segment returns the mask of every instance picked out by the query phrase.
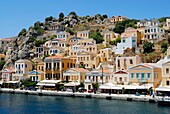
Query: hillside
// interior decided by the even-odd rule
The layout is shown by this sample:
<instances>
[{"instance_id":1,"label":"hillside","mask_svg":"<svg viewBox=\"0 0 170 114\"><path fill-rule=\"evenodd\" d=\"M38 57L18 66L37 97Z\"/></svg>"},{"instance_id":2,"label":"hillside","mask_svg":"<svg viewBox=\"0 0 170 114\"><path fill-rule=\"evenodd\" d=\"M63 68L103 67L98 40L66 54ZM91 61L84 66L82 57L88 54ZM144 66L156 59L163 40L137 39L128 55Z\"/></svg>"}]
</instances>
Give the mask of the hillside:
<instances>
[{"instance_id":1,"label":"hillside","mask_svg":"<svg viewBox=\"0 0 170 114\"><path fill-rule=\"evenodd\" d=\"M139 20L134 19L130 19L123 21L119 23L111 23L107 15L102 15L98 14L94 16L85 16L81 17L79 16L74 12L70 12L68 16L64 16L63 12L59 14L59 18L52 17L52 16L45 18L45 22L41 22L39 21L35 22L33 26L30 26L28 30L24 29L21 30L16 37L12 38L14 40L7 45L3 48L0 49L1 53L8 53L6 57L6 65L5 63L4 67L10 66L13 66L15 61L19 59L30 59L34 58L35 54L34 56L35 47L43 45L45 42L54 38L55 38L55 35L50 35L54 32L64 31L69 32L71 36L74 36L77 31L90 30L91 32L92 33L97 31L101 33L102 31L107 30L113 31L120 34L124 32L125 28L132 27L137 28L136 25ZM151 53L140 54L141 57L144 62L155 62L159 60L163 55L164 57L165 50L163 53L156 50L152 50L154 51ZM7 48L6 47L11 47L13 50L7 52ZM160 17L161 24L165 22L165 18L161 19ZM163 41L162 41L158 43L158 47L162 46ZM102 43L103 40L100 40L100 41L96 43ZM128 56L133 55L133 53L129 53ZM60 28L55 28L53 31L53 27L58 27ZM141 43L140 48L142 48L143 44L142 45ZM166 39L164 42L168 43ZM150 58L155 58L155 60L154 60ZM102 35L101 38L103 37Z\"/></svg>"}]
</instances>

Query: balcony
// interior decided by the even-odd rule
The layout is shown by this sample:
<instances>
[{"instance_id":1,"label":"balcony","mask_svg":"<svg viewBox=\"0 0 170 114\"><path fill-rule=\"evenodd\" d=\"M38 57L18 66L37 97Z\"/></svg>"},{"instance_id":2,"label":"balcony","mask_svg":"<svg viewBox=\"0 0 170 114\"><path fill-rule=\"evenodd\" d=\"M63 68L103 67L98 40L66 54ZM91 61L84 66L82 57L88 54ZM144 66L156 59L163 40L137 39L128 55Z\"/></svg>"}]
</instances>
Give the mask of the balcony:
<instances>
[{"instance_id":1,"label":"balcony","mask_svg":"<svg viewBox=\"0 0 170 114\"><path fill-rule=\"evenodd\" d=\"M139 80L139 82L143 83L149 81L146 79L143 79Z\"/></svg>"},{"instance_id":2,"label":"balcony","mask_svg":"<svg viewBox=\"0 0 170 114\"><path fill-rule=\"evenodd\" d=\"M92 83L92 81L88 79L87 79L83 82L88 83Z\"/></svg>"}]
</instances>

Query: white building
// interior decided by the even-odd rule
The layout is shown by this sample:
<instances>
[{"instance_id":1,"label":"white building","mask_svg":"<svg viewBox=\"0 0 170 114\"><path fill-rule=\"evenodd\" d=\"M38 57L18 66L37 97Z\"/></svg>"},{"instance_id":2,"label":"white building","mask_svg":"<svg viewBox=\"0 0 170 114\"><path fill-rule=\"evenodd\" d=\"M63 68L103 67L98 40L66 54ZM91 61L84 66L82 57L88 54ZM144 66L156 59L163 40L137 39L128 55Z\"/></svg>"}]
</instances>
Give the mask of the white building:
<instances>
[{"instance_id":1,"label":"white building","mask_svg":"<svg viewBox=\"0 0 170 114\"><path fill-rule=\"evenodd\" d=\"M128 72L124 71L120 71L122 70L118 71L117 71L113 73L112 79L112 83L117 84L123 84L127 85L129 82L129 76Z\"/></svg>"},{"instance_id":2,"label":"white building","mask_svg":"<svg viewBox=\"0 0 170 114\"><path fill-rule=\"evenodd\" d=\"M141 27L154 26L158 26L159 25L158 20L154 19L150 20L144 19L139 22L137 22L137 27Z\"/></svg>"},{"instance_id":3,"label":"white building","mask_svg":"<svg viewBox=\"0 0 170 114\"><path fill-rule=\"evenodd\" d=\"M165 38L165 30L157 26L147 26L149 27L145 27L144 30L144 37L141 39L146 40L144 39L151 40L163 40L161 39Z\"/></svg>"},{"instance_id":4,"label":"white building","mask_svg":"<svg viewBox=\"0 0 170 114\"><path fill-rule=\"evenodd\" d=\"M21 60L17 60L15 63L15 74L12 75L12 80L15 80L13 81L18 80L22 80L27 78L28 77L28 73L31 69L32 71L32 62L28 60L27 60L19 59Z\"/></svg>"},{"instance_id":5,"label":"white building","mask_svg":"<svg viewBox=\"0 0 170 114\"><path fill-rule=\"evenodd\" d=\"M125 49L129 48L132 49L132 48L137 46L137 38L134 36L129 37L125 38L126 37L122 38L121 37L121 42L117 44L116 49L115 55L116 54L123 54Z\"/></svg>"},{"instance_id":6,"label":"white building","mask_svg":"<svg viewBox=\"0 0 170 114\"><path fill-rule=\"evenodd\" d=\"M57 32L56 35L58 39L61 39L66 41L66 39L67 41L70 36L70 34L66 32L62 31L61 32Z\"/></svg>"}]
</instances>

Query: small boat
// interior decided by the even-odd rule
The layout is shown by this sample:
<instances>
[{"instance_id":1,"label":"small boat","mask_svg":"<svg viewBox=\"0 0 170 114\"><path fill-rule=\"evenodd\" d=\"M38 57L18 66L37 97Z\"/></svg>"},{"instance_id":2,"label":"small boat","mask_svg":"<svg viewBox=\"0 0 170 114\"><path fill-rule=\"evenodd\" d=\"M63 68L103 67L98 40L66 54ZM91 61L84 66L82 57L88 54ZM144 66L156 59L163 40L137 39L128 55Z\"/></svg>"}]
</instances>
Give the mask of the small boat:
<instances>
[{"instance_id":1,"label":"small boat","mask_svg":"<svg viewBox=\"0 0 170 114\"><path fill-rule=\"evenodd\" d=\"M158 105L163 105L170 106L170 96L159 96L157 97Z\"/></svg>"}]
</instances>

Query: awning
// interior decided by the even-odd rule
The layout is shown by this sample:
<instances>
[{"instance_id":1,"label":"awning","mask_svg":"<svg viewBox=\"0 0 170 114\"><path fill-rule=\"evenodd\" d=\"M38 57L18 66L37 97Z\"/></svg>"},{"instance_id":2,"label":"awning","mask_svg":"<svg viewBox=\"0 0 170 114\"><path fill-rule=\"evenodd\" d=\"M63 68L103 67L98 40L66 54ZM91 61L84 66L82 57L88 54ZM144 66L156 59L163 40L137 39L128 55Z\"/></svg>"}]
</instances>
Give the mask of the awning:
<instances>
[{"instance_id":1,"label":"awning","mask_svg":"<svg viewBox=\"0 0 170 114\"><path fill-rule=\"evenodd\" d=\"M50 83L55 84L56 84L62 81L60 80L43 80L39 82L41 83L45 83L52 84Z\"/></svg>"},{"instance_id":2,"label":"awning","mask_svg":"<svg viewBox=\"0 0 170 114\"><path fill-rule=\"evenodd\" d=\"M116 89L120 90L123 89L124 85L115 85L111 83L107 83L105 84L100 86L99 88L102 89Z\"/></svg>"},{"instance_id":3,"label":"awning","mask_svg":"<svg viewBox=\"0 0 170 114\"><path fill-rule=\"evenodd\" d=\"M114 85L116 86L112 86L111 89L115 89L119 90L123 89L124 86L120 85Z\"/></svg>"},{"instance_id":4,"label":"awning","mask_svg":"<svg viewBox=\"0 0 170 114\"><path fill-rule=\"evenodd\" d=\"M8 82L3 82L6 83L19 83L19 81L6 81Z\"/></svg>"},{"instance_id":5,"label":"awning","mask_svg":"<svg viewBox=\"0 0 170 114\"><path fill-rule=\"evenodd\" d=\"M149 84L145 84L140 86L139 86L135 89L148 89L152 87L153 86Z\"/></svg>"},{"instance_id":6,"label":"awning","mask_svg":"<svg viewBox=\"0 0 170 114\"><path fill-rule=\"evenodd\" d=\"M55 86L55 84L51 84L43 83L37 83L37 86Z\"/></svg>"},{"instance_id":7,"label":"awning","mask_svg":"<svg viewBox=\"0 0 170 114\"><path fill-rule=\"evenodd\" d=\"M135 88L139 87L139 85L134 83L133 84L125 86L125 89L137 89Z\"/></svg>"},{"instance_id":8,"label":"awning","mask_svg":"<svg viewBox=\"0 0 170 114\"><path fill-rule=\"evenodd\" d=\"M161 86L163 87L159 87L154 90L158 91L170 91L170 87L168 86Z\"/></svg>"},{"instance_id":9,"label":"awning","mask_svg":"<svg viewBox=\"0 0 170 114\"><path fill-rule=\"evenodd\" d=\"M102 85L98 88L103 89L111 89L111 87L106 85Z\"/></svg>"},{"instance_id":10,"label":"awning","mask_svg":"<svg viewBox=\"0 0 170 114\"><path fill-rule=\"evenodd\" d=\"M81 84L77 82L70 82L63 85L66 86L77 86Z\"/></svg>"},{"instance_id":11,"label":"awning","mask_svg":"<svg viewBox=\"0 0 170 114\"><path fill-rule=\"evenodd\" d=\"M1 80L0 82L1 86L3 83Z\"/></svg>"}]
</instances>

